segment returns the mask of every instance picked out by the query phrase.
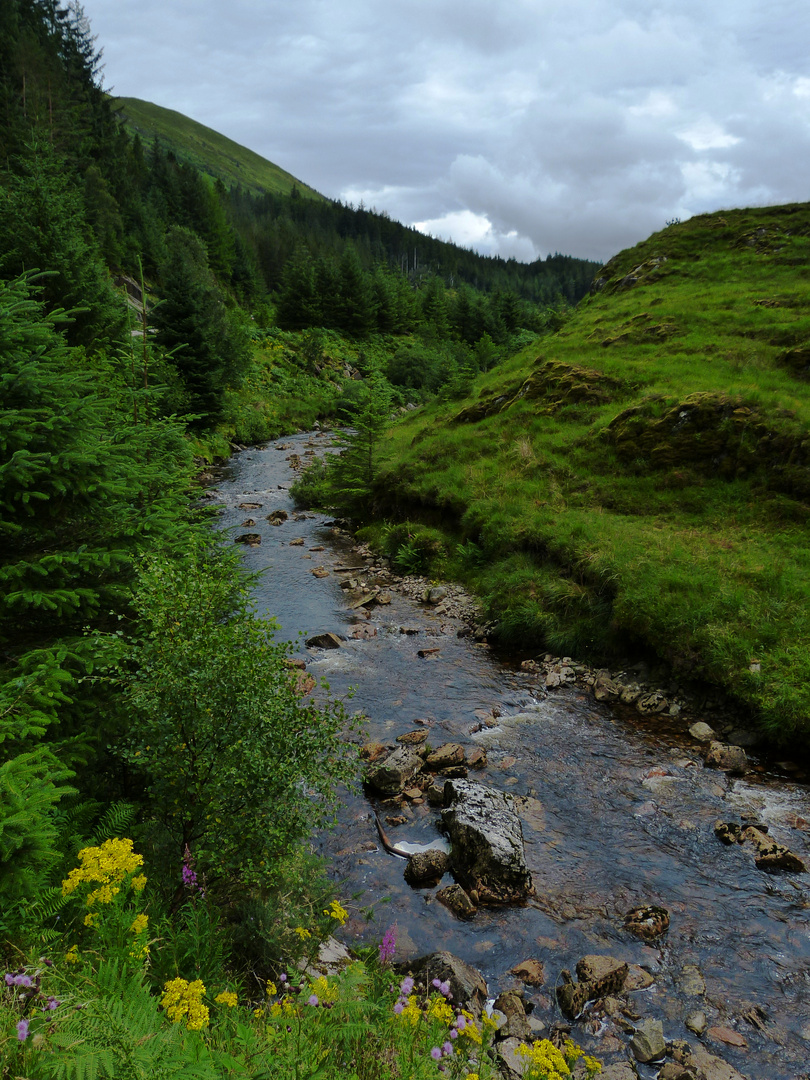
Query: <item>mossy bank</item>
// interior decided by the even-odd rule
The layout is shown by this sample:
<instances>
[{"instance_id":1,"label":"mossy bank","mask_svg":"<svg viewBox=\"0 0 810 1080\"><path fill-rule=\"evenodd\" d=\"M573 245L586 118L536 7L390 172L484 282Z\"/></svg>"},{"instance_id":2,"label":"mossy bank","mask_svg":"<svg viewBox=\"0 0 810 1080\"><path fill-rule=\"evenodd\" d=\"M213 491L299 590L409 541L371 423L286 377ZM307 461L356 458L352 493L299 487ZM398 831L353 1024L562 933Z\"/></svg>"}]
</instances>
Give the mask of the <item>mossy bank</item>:
<instances>
[{"instance_id":1,"label":"mossy bank","mask_svg":"<svg viewBox=\"0 0 810 1080\"><path fill-rule=\"evenodd\" d=\"M590 292L560 329L477 379L467 399L436 403L403 418L391 431L373 492L376 518L431 526L423 563L465 578L483 593L504 641L608 662L642 649L652 651L682 677L711 682L752 712L773 743L810 746L810 383L810 204L715 213L672 225L607 263ZM394 547L412 555L420 530L413 527L395 538Z\"/></svg>"}]
</instances>

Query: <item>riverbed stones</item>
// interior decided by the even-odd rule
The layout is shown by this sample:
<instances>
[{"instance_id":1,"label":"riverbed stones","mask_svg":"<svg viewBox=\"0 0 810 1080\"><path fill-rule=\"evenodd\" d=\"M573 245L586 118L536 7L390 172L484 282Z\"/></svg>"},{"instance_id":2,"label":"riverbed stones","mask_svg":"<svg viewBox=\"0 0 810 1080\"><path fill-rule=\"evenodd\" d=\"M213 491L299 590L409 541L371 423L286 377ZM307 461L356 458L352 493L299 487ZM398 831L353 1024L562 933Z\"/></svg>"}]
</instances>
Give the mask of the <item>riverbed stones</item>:
<instances>
[{"instance_id":1,"label":"riverbed stones","mask_svg":"<svg viewBox=\"0 0 810 1080\"><path fill-rule=\"evenodd\" d=\"M746 1080L743 1076L727 1062L720 1058L711 1054L701 1046L695 1046L691 1051L688 1062L689 1066L694 1069L699 1080Z\"/></svg>"},{"instance_id":2,"label":"riverbed stones","mask_svg":"<svg viewBox=\"0 0 810 1080\"><path fill-rule=\"evenodd\" d=\"M428 988L434 978L450 984L453 1005L468 1008L476 1017L480 1015L488 997L486 981L479 971L450 952L444 951L436 951L412 961L408 966L411 975L421 980Z\"/></svg>"},{"instance_id":3,"label":"riverbed stones","mask_svg":"<svg viewBox=\"0 0 810 1080\"><path fill-rule=\"evenodd\" d=\"M696 997L700 997L704 995L706 990L705 981L702 974L697 966L693 964L685 964L678 979L678 985L682 993L688 996Z\"/></svg>"},{"instance_id":4,"label":"riverbed stones","mask_svg":"<svg viewBox=\"0 0 810 1080\"><path fill-rule=\"evenodd\" d=\"M442 878L449 868L449 854L442 850L431 849L414 853L408 861L404 873L405 880L411 885L416 887L435 884Z\"/></svg>"},{"instance_id":5,"label":"riverbed stones","mask_svg":"<svg viewBox=\"0 0 810 1080\"><path fill-rule=\"evenodd\" d=\"M467 764L469 768L477 770L483 769L487 766L488 762L486 750L482 747L476 747L467 755Z\"/></svg>"},{"instance_id":6,"label":"riverbed stones","mask_svg":"<svg viewBox=\"0 0 810 1080\"><path fill-rule=\"evenodd\" d=\"M234 542L244 544L248 546L256 546L261 544L261 535L258 533L250 532L248 533L240 534L239 536L235 537Z\"/></svg>"},{"instance_id":7,"label":"riverbed stones","mask_svg":"<svg viewBox=\"0 0 810 1080\"><path fill-rule=\"evenodd\" d=\"M716 733L709 725L702 721L698 721L689 728L689 734L698 741L703 742L709 742L716 739Z\"/></svg>"},{"instance_id":8,"label":"riverbed stones","mask_svg":"<svg viewBox=\"0 0 810 1080\"><path fill-rule=\"evenodd\" d=\"M426 767L433 772L439 772L454 766L462 766L465 761L465 750L459 743L446 743L430 753L425 760Z\"/></svg>"},{"instance_id":9,"label":"riverbed stones","mask_svg":"<svg viewBox=\"0 0 810 1080\"><path fill-rule=\"evenodd\" d=\"M383 744L377 741L371 741L361 746L358 752L360 759L372 763L379 761L390 753L390 748Z\"/></svg>"},{"instance_id":10,"label":"riverbed stones","mask_svg":"<svg viewBox=\"0 0 810 1080\"><path fill-rule=\"evenodd\" d=\"M336 649L341 647L341 640L337 635L331 632L324 632L326 633L317 634L307 639L305 643L307 647L329 649Z\"/></svg>"},{"instance_id":11,"label":"riverbed stones","mask_svg":"<svg viewBox=\"0 0 810 1080\"><path fill-rule=\"evenodd\" d=\"M666 1043L663 1033L662 1021L647 1017L637 1028L630 1043L631 1050L638 1061L644 1065L664 1057L666 1053Z\"/></svg>"},{"instance_id":12,"label":"riverbed stones","mask_svg":"<svg viewBox=\"0 0 810 1080\"><path fill-rule=\"evenodd\" d=\"M640 939L646 941L652 941L663 935L668 930L670 923L670 916L665 908L654 905L647 905L628 911L624 918L624 927Z\"/></svg>"},{"instance_id":13,"label":"riverbed stones","mask_svg":"<svg viewBox=\"0 0 810 1080\"><path fill-rule=\"evenodd\" d=\"M443 825L452 845L451 865L460 883L477 892L480 904L491 905L519 902L533 895L532 878L525 861L521 822L515 811L512 797L473 781L450 779L445 783L445 799L449 804L442 812Z\"/></svg>"},{"instance_id":14,"label":"riverbed stones","mask_svg":"<svg viewBox=\"0 0 810 1080\"><path fill-rule=\"evenodd\" d=\"M530 958L510 968L510 973L522 982L533 987L539 987L543 985L545 980L544 966L541 960Z\"/></svg>"},{"instance_id":15,"label":"riverbed stones","mask_svg":"<svg viewBox=\"0 0 810 1080\"><path fill-rule=\"evenodd\" d=\"M708 1020L706 1014L701 1010L695 1010L688 1015L685 1020L685 1027L699 1037L704 1034L708 1026Z\"/></svg>"},{"instance_id":16,"label":"riverbed stones","mask_svg":"<svg viewBox=\"0 0 810 1080\"><path fill-rule=\"evenodd\" d=\"M381 793L388 795L397 795L407 787L409 782L421 769L422 761L419 755L410 747L406 745L400 745L370 771L366 778L367 783Z\"/></svg>"},{"instance_id":17,"label":"riverbed stones","mask_svg":"<svg viewBox=\"0 0 810 1080\"><path fill-rule=\"evenodd\" d=\"M418 746L426 742L429 732L425 729L417 729L401 734L396 738L396 742L407 745Z\"/></svg>"},{"instance_id":18,"label":"riverbed stones","mask_svg":"<svg viewBox=\"0 0 810 1080\"><path fill-rule=\"evenodd\" d=\"M742 747L722 743L714 739L710 744L705 760L706 766L736 775L743 775L748 769L747 755Z\"/></svg>"},{"instance_id":19,"label":"riverbed stones","mask_svg":"<svg viewBox=\"0 0 810 1080\"><path fill-rule=\"evenodd\" d=\"M775 841L759 828L750 826L742 831L741 839L753 843L755 850L755 864L758 869L765 871L775 871L782 870L797 873L805 873L807 869L803 861L785 846Z\"/></svg>"},{"instance_id":20,"label":"riverbed stones","mask_svg":"<svg viewBox=\"0 0 810 1080\"><path fill-rule=\"evenodd\" d=\"M558 1002L563 1013L570 1018L575 1018L582 1010L587 1002L596 998L616 995L622 992L628 975L628 965L612 957L600 955L587 955L578 962L576 970L578 981L574 982L569 971L561 971L562 984L556 990Z\"/></svg>"},{"instance_id":21,"label":"riverbed stones","mask_svg":"<svg viewBox=\"0 0 810 1080\"><path fill-rule=\"evenodd\" d=\"M505 1021L498 1030L498 1037L502 1039L516 1038L527 1042L531 1036L531 1030L526 1013L521 991L509 990L501 993L494 1002L494 1011L499 1011L504 1015Z\"/></svg>"},{"instance_id":22,"label":"riverbed stones","mask_svg":"<svg viewBox=\"0 0 810 1080\"><path fill-rule=\"evenodd\" d=\"M436 894L436 899L451 911L458 917L466 920L474 917L478 909L473 899L461 885L456 883L439 890Z\"/></svg>"}]
</instances>

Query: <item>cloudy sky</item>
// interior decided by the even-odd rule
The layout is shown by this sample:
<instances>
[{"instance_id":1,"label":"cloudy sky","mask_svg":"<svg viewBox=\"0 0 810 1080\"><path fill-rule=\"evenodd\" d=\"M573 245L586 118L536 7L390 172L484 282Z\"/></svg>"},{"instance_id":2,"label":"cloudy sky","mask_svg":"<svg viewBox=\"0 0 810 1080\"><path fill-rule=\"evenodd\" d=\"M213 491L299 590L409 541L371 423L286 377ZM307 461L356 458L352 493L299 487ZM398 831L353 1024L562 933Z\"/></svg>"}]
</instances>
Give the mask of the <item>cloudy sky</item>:
<instances>
[{"instance_id":1,"label":"cloudy sky","mask_svg":"<svg viewBox=\"0 0 810 1080\"><path fill-rule=\"evenodd\" d=\"M83 0L85 12L104 52L106 87L119 95L140 97L187 114L266 157L330 197L385 210L394 218L483 251L528 260L558 252L602 260L664 226L668 220L724 207L810 200L810 6L806 0L524 0L142 0Z\"/></svg>"}]
</instances>

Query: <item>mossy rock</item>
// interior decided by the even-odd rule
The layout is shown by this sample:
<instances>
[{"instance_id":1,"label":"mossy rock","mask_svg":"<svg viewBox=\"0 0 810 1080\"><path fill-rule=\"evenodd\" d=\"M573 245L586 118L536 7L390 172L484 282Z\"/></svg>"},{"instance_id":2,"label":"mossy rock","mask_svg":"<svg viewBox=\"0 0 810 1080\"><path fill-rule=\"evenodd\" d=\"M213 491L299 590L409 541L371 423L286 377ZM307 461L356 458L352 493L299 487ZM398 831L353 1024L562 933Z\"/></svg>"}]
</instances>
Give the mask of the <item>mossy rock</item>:
<instances>
[{"instance_id":1,"label":"mossy rock","mask_svg":"<svg viewBox=\"0 0 810 1080\"><path fill-rule=\"evenodd\" d=\"M810 374L810 342L804 342L780 354L776 359L779 364L789 369L791 373L800 378L807 378Z\"/></svg>"}]
</instances>

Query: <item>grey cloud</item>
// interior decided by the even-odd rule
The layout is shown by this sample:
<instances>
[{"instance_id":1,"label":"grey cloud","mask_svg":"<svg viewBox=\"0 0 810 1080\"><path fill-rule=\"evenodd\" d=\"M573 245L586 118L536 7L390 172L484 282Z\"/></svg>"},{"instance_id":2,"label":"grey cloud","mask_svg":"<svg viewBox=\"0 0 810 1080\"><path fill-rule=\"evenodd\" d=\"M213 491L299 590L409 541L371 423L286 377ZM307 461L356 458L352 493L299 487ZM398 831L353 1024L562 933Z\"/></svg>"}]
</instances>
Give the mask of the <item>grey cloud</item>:
<instances>
[{"instance_id":1,"label":"grey cloud","mask_svg":"<svg viewBox=\"0 0 810 1080\"><path fill-rule=\"evenodd\" d=\"M231 0L227 8L208 0L143 0L135 8L110 0L85 0L85 9L105 51L107 81L121 94L143 97L187 114L256 150L328 195L363 200L407 222L426 222L478 233L481 248L525 258L555 250L602 259L662 226L668 218L746 202L781 202L803 197L810 133L810 81L807 77L808 14L803 0L774 0L766 7L754 0L664 0L652 6L648 0L511 0L342 0Z\"/></svg>"}]
</instances>

